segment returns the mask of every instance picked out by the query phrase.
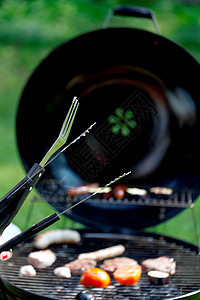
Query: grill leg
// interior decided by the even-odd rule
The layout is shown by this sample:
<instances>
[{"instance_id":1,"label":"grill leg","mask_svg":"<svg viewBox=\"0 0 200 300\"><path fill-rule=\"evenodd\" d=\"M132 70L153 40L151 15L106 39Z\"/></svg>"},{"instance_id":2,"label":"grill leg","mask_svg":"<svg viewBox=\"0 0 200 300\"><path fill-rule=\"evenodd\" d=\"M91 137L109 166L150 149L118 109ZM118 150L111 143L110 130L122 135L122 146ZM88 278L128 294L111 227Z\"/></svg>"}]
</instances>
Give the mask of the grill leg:
<instances>
[{"instance_id":1,"label":"grill leg","mask_svg":"<svg viewBox=\"0 0 200 300\"><path fill-rule=\"evenodd\" d=\"M195 206L193 202L190 206L192 214L194 226L196 238L197 245L198 251L199 256L200 254L200 246L199 235L198 226L197 222L196 215L194 207Z\"/></svg>"}]
</instances>

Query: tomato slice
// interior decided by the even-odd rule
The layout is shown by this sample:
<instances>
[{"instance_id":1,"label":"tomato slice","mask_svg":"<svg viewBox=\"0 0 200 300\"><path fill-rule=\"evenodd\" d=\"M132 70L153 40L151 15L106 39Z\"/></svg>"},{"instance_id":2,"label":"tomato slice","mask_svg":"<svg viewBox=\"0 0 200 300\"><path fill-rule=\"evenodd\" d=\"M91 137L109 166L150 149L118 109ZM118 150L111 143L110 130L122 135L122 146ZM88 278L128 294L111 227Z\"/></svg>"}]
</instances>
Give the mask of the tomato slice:
<instances>
[{"instance_id":1,"label":"tomato slice","mask_svg":"<svg viewBox=\"0 0 200 300\"><path fill-rule=\"evenodd\" d=\"M121 285L126 285L128 286L136 284L139 280L141 276L142 272L142 267L139 265L128 265L130 266L126 266L118 268L113 274L113 276L117 282L118 281Z\"/></svg>"},{"instance_id":2,"label":"tomato slice","mask_svg":"<svg viewBox=\"0 0 200 300\"><path fill-rule=\"evenodd\" d=\"M82 275L80 279L80 283L86 287L90 287L103 288L107 287L111 282L111 279L108 273L105 271L99 268L89 268L91 269L87 269Z\"/></svg>"}]
</instances>

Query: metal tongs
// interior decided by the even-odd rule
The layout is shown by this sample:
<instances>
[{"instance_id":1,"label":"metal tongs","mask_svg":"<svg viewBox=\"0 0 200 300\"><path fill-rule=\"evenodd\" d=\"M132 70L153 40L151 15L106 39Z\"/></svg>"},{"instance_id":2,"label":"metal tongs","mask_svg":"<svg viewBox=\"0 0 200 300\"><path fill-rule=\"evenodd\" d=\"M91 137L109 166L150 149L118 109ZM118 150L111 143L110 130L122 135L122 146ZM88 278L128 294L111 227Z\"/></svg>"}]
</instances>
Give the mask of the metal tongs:
<instances>
[{"instance_id":1,"label":"metal tongs","mask_svg":"<svg viewBox=\"0 0 200 300\"><path fill-rule=\"evenodd\" d=\"M54 159L69 146L77 141L81 136L85 136L89 131L95 123L92 125L66 147L60 151L57 155L47 163L49 159L58 149L64 145L67 139L75 116L78 106L78 101L75 97L63 125L58 137L56 141L39 164L35 164L31 169L25 178L0 200L0 234L7 227L19 210L25 199L28 195L41 176L44 171L44 167L48 164ZM79 201L59 214L55 213L48 216L42 220L11 239L7 242L0 246L0 252L9 250L21 243L32 237L41 231L59 220L61 215L83 202L92 197L104 189L123 177L129 174L131 172L127 172L111 181L103 187L96 191L92 194Z\"/></svg>"},{"instance_id":2,"label":"metal tongs","mask_svg":"<svg viewBox=\"0 0 200 300\"><path fill-rule=\"evenodd\" d=\"M46 154L40 163L41 164L35 163L27 174L25 178L23 179L0 200L0 234L2 234L3 230L9 225L15 216L18 212L25 200L45 170L44 168L47 162L52 155L65 144L67 140L75 117L79 104L78 100L75 96L62 126L59 136L55 142ZM35 230L38 232L60 219L58 215L55 213L46 218L42 221L34 225L34 229L28 229L22 232L21 238L26 236L28 238L30 234L32 235L36 233ZM4 249L6 244L5 243L0 251L1 253ZM14 241L18 243L20 242Z\"/></svg>"},{"instance_id":3,"label":"metal tongs","mask_svg":"<svg viewBox=\"0 0 200 300\"><path fill-rule=\"evenodd\" d=\"M130 170L128 173L125 173L111 181L103 187L98 190L92 194L79 201L70 207L58 214L54 213L45 218L39 222L35 224L21 233L12 238L7 242L0 246L0 252L7 251L13 248L23 242L32 237L38 233L42 230L48 227L59 220L61 215L70 210L76 206L82 203L88 199L99 193L101 191L120 179L130 174Z\"/></svg>"}]
</instances>

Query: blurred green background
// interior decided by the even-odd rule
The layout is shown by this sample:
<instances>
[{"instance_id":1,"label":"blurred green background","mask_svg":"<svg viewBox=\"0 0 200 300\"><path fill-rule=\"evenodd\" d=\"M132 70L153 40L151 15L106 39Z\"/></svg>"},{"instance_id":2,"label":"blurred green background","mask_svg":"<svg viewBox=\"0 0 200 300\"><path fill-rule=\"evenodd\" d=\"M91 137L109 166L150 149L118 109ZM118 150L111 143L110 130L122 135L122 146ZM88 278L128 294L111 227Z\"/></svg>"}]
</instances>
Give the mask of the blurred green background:
<instances>
[{"instance_id":1,"label":"blurred green background","mask_svg":"<svg viewBox=\"0 0 200 300\"><path fill-rule=\"evenodd\" d=\"M29 77L40 62L55 48L64 42L82 33L101 28L108 13L115 5L136 5L151 8L154 12L161 30L161 34L182 46L200 62L200 5L197 0L184 1L158 0L119 1L109 0L78 0L74 1L70 0L17 0L1 0L0 5L0 198L26 175L20 159L17 147L15 127L17 109L21 93ZM191 209L187 209L174 218L149 230L167 234L196 244L196 239ZM22 229L38 221L53 211L46 202L37 202L32 208L31 199L38 194L33 191L16 217L13 222ZM114 17L111 26L125 26L143 28L154 32L155 30L150 20ZM64 217L54 226L59 227L69 227L78 228L83 226ZM196 199L194 212L197 218L197 224L200 232L200 199Z\"/></svg>"}]
</instances>

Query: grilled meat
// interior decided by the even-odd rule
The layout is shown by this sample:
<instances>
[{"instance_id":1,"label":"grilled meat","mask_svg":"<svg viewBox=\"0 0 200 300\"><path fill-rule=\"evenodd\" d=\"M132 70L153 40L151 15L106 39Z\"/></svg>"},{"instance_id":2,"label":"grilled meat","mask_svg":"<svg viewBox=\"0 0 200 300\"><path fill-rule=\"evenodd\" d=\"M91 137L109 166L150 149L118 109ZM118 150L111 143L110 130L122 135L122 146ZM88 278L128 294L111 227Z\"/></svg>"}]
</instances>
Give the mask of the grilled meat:
<instances>
[{"instance_id":1,"label":"grilled meat","mask_svg":"<svg viewBox=\"0 0 200 300\"><path fill-rule=\"evenodd\" d=\"M31 277L36 276L36 271L32 265L24 265L26 266L22 266L19 271L19 276L22 277Z\"/></svg>"},{"instance_id":2,"label":"grilled meat","mask_svg":"<svg viewBox=\"0 0 200 300\"><path fill-rule=\"evenodd\" d=\"M64 265L64 267L68 267L73 275L78 276L82 275L86 269L89 269L95 267L97 263L96 262L96 261L92 259L87 259L87 258L85 259L77 259L68 263Z\"/></svg>"},{"instance_id":3,"label":"grilled meat","mask_svg":"<svg viewBox=\"0 0 200 300\"><path fill-rule=\"evenodd\" d=\"M68 196L72 197L84 195L88 194L90 190L90 188L95 188L99 187L99 184L97 183L91 183L91 184L79 186L77 187L72 187L67 189L67 191L66 191Z\"/></svg>"},{"instance_id":4,"label":"grilled meat","mask_svg":"<svg viewBox=\"0 0 200 300\"><path fill-rule=\"evenodd\" d=\"M46 268L52 265L56 260L56 256L53 251L46 249L48 250L43 250L30 253L28 256L28 263L34 266L35 268L42 269Z\"/></svg>"},{"instance_id":5,"label":"grilled meat","mask_svg":"<svg viewBox=\"0 0 200 300\"><path fill-rule=\"evenodd\" d=\"M71 273L69 268L64 266L62 267L58 267L54 269L53 274L61 278L69 278L71 277Z\"/></svg>"},{"instance_id":6,"label":"grilled meat","mask_svg":"<svg viewBox=\"0 0 200 300\"><path fill-rule=\"evenodd\" d=\"M76 243L80 242L81 239L80 234L78 231L69 229L52 229L54 230L50 230L44 231L44 232L37 235L34 240L34 246L38 249L45 249L51 245L53 244L72 243Z\"/></svg>"},{"instance_id":7,"label":"grilled meat","mask_svg":"<svg viewBox=\"0 0 200 300\"><path fill-rule=\"evenodd\" d=\"M132 265L136 265L138 264L136 260L130 258L124 257L116 257L116 258L105 260L104 261L102 265L100 265L100 269L101 268L108 272L108 273L112 273L117 269L124 266Z\"/></svg>"},{"instance_id":8,"label":"grilled meat","mask_svg":"<svg viewBox=\"0 0 200 300\"><path fill-rule=\"evenodd\" d=\"M118 256L124 253L125 249L126 248L122 245L118 245L114 246L99 250L93 252L83 253L78 256L79 259L83 259L87 258L92 259L98 261Z\"/></svg>"},{"instance_id":9,"label":"grilled meat","mask_svg":"<svg viewBox=\"0 0 200 300\"><path fill-rule=\"evenodd\" d=\"M168 273L172 275L175 274L176 270L176 263L174 259L173 258L169 258L165 256L162 256L157 258L151 259L147 259L142 262L142 266L143 270L147 273L152 270L155 270L164 272Z\"/></svg>"}]
</instances>

